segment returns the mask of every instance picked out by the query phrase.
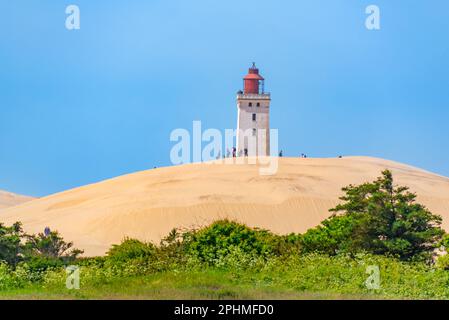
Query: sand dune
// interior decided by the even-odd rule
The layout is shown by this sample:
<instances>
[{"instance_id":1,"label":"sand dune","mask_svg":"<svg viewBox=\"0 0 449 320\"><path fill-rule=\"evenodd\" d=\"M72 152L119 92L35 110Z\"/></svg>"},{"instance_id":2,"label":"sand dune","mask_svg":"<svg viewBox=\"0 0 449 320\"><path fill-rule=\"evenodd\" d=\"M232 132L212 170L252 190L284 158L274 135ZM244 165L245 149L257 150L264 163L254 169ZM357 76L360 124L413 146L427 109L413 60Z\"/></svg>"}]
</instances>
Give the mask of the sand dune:
<instances>
[{"instance_id":1,"label":"sand dune","mask_svg":"<svg viewBox=\"0 0 449 320\"><path fill-rule=\"evenodd\" d=\"M26 230L30 232L40 232L47 226L62 233L67 240L74 241L76 246L85 250L86 255L102 255L114 243L118 243L126 236L157 242L174 227L199 227L221 218L231 218L253 226L269 229L277 233L303 232L316 225L329 215L328 210L337 203L343 186L371 181L380 175L381 170L388 168L394 172L397 183L408 186L419 195L419 200L435 213L443 215L445 228L449 230L449 179L409 166L386 160L364 157L349 157L340 159L316 159L280 158L278 174L271 176L260 176L257 165L193 164L155 169L127 175L42 198L0 212L0 221L10 223L18 220L23 222Z\"/></svg>"},{"instance_id":2,"label":"sand dune","mask_svg":"<svg viewBox=\"0 0 449 320\"><path fill-rule=\"evenodd\" d=\"M12 193L0 190L0 210L6 208L14 206L29 201L33 199L32 197L25 196Z\"/></svg>"}]
</instances>

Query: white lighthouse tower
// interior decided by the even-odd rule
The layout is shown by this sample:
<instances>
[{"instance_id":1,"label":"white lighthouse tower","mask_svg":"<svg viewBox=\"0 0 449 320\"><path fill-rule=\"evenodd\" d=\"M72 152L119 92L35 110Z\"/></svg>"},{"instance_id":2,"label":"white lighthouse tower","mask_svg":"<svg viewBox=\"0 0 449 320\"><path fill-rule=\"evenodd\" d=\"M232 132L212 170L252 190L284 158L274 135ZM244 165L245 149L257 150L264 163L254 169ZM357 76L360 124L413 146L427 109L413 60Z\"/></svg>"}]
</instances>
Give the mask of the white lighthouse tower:
<instances>
[{"instance_id":1,"label":"white lighthouse tower","mask_svg":"<svg viewBox=\"0 0 449 320\"><path fill-rule=\"evenodd\" d=\"M254 62L248 73L244 78L244 90L237 93L237 106L238 110L237 131L237 146L236 144L237 153L242 156L270 156L270 138L269 115L271 97L269 93L264 93L264 79L260 74Z\"/></svg>"}]
</instances>

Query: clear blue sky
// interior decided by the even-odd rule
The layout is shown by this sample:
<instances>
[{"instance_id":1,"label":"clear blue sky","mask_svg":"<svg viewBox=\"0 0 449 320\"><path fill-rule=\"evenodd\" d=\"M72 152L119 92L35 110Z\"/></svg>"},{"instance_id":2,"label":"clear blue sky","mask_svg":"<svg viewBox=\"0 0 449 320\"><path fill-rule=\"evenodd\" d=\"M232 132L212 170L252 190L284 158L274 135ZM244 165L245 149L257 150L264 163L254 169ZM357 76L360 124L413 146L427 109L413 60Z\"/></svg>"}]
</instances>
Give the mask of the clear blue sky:
<instances>
[{"instance_id":1,"label":"clear blue sky","mask_svg":"<svg viewBox=\"0 0 449 320\"><path fill-rule=\"evenodd\" d=\"M37 197L127 173L170 164L169 152L173 144L169 140L169 133L176 128L191 128L193 120L202 120L203 127L232 128L236 125L235 92L242 87L242 78L252 61L256 61L266 79L266 89L272 93L271 125L279 129L280 145L286 156L297 156L303 152L312 157L332 157L340 154L376 156L408 163L449 177L449 2L445 0L370 0L313 0L301 1L229 0L225 1L195 0L97 0L39 0L0 0L0 188ZM81 8L81 31L65 30L65 7L73 3ZM365 28L365 6L375 4L381 8L381 31L370 31Z\"/></svg>"}]
</instances>

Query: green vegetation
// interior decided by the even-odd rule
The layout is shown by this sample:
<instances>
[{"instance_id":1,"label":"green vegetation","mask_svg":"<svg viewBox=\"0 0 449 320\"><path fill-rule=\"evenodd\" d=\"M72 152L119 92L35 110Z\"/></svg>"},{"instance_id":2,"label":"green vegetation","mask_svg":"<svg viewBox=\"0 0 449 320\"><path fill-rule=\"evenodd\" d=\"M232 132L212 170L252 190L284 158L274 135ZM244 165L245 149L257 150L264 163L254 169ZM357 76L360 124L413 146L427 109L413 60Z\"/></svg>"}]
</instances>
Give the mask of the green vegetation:
<instances>
[{"instance_id":1,"label":"green vegetation","mask_svg":"<svg viewBox=\"0 0 449 320\"><path fill-rule=\"evenodd\" d=\"M441 220L415 201L415 196L403 187L394 187L391 173L386 171L373 183L346 187L342 204L333 209L334 215L315 228L302 235L294 234L282 236L227 220L218 221L202 229L183 232L175 229L157 245L127 238L119 245L113 245L105 257L77 258L80 253L56 233L40 234L36 236L25 235L19 223L11 227L0 226L0 294L0 298L6 298L129 299L270 299L409 298L422 299L449 298L449 259L447 254L435 259L435 248L446 248L449 244L449 238L440 227ZM72 263L80 267L80 290L66 290L66 272L64 267ZM369 266L376 266L380 272L380 287L372 290L367 284Z\"/></svg>"},{"instance_id":2,"label":"green vegetation","mask_svg":"<svg viewBox=\"0 0 449 320\"><path fill-rule=\"evenodd\" d=\"M363 251L372 253L397 257L403 260L413 260L432 261L435 250L445 232L440 228L441 217L434 215L422 205L415 202L416 195L409 192L407 187L394 187L392 174L387 169L375 182L343 188L346 194L340 199L346 202L330 210L336 214L323 222L322 226L309 230L302 238L303 251L308 252L320 252L330 254L336 254L340 252L358 252Z\"/></svg>"},{"instance_id":3,"label":"green vegetation","mask_svg":"<svg viewBox=\"0 0 449 320\"><path fill-rule=\"evenodd\" d=\"M265 230L253 229L241 224L224 220L215 223L210 226L196 232L188 232L184 238L187 253L201 262L210 265L215 265L225 258L236 252L240 252L250 256L264 258L272 256L281 256L290 253L295 253L299 252L299 235L279 236L271 233Z\"/></svg>"},{"instance_id":4,"label":"green vegetation","mask_svg":"<svg viewBox=\"0 0 449 320\"><path fill-rule=\"evenodd\" d=\"M348 298L375 299L379 298L449 299L449 272L420 263L404 262L382 256L359 254L353 257L347 256L329 256L320 254L294 255L286 257L273 257L266 259L257 259L239 251L233 253L212 267L193 260L186 265L174 265L163 271L157 271L137 267L133 259L119 268L107 267L98 262L81 265L81 290L69 290L65 288L66 274L64 270L47 271L39 282L29 278L33 273L26 269L7 270L4 266L0 269L1 288L0 298L12 298L113 299L117 298L132 299L256 299ZM379 265L381 276L380 290L370 290L364 285L368 275L366 271L369 265Z\"/></svg>"},{"instance_id":5,"label":"green vegetation","mask_svg":"<svg viewBox=\"0 0 449 320\"><path fill-rule=\"evenodd\" d=\"M0 262L4 263L13 268L24 265L34 270L41 271L51 267L60 266L75 261L79 255L83 253L83 250L72 249L73 243L69 243L65 242L58 232L48 232L48 234L29 235L23 232L21 223L17 222L9 228L0 223Z\"/></svg>"}]
</instances>

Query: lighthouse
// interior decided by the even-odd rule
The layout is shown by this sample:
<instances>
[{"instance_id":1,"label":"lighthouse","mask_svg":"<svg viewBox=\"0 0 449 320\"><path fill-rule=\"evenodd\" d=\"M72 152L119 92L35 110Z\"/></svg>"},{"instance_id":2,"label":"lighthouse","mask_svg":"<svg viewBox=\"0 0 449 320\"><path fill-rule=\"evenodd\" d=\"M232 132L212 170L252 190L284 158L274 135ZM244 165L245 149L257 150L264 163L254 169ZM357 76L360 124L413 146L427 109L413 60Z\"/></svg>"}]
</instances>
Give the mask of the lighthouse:
<instances>
[{"instance_id":1,"label":"lighthouse","mask_svg":"<svg viewBox=\"0 0 449 320\"><path fill-rule=\"evenodd\" d=\"M236 148L239 155L252 156L270 156L270 137L269 116L270 104L271 100L270 93L266 93L264 87L264 79L259 73L259 71L254 62L247 75L243 78L244 86L244 90L237 93L237 127Z\"/></svg>"}]
</instances>

